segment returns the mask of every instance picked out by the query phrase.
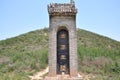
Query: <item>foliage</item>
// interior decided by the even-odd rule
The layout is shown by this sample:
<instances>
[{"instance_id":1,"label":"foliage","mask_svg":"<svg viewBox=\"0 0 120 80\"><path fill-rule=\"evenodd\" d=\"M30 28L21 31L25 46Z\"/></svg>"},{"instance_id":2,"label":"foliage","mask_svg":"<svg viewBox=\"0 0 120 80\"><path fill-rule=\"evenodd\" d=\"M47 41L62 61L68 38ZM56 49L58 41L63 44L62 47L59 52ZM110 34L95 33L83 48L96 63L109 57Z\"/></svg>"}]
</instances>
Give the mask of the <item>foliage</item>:
<instances>
[{"instance_id":1,"label":"foliage","mask_svg":"<svg viewBox=\"0 0 120 80\"><path fill-rule=\"evenodd\" d=\"M78 29L78 48L79 70L80 71L84 72L84 73L96 75L95 80L119 80L120 78L120 49L120 42L118 42L109 38L101 36L101 35L96 34L89 32L87 32L83 30Z\"/></svg>"},{"instance_id":2,"label":"foliage","mask_svg":"<svg viewBox=\"0 0 120 80\"><path fill-rule=\"evenodd\" d=\"M33 74L34 73L43 69L48 65L48 29L46 28L43 29L34 31L15 37L0 41L0 79L3 80L29 80L28 76ZM83 73L92 74L96 75L97 76L93 79L91 80L118 80L120 79L119 74L120 76L120 42L118 42L109 38L87 31L81 29L77 29L78 35L77 39L78 41L78 57L79 67L79 71Z\"/></svg>"}]
</instances>

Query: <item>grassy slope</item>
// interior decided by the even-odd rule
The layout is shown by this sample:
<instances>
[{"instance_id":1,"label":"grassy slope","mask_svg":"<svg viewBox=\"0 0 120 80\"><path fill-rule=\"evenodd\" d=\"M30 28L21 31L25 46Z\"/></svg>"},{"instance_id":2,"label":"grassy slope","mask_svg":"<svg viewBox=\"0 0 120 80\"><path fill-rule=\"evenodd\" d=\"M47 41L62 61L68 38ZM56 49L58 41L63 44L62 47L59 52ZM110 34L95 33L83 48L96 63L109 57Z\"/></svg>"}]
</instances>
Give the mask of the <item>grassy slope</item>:
<instances>
[{"instance_id":1,"label":"grassy slope","mask_svg":"<svg viewBox=\"0 0 120 80\"><path fill-rule=\"evenodd\" d=\"M118 42L109 38L105 37L92 33L88 31L87 32L83 30L78 30L78 49L79 65L79 70L85 73L93 73L91 74L98 76L94 79L97 80L119 80L120 78L120 49L120 42Z\"/></svg>"},{"instance_id":2,"label":"grassy slope","mask_svg":"<svg viewBox=\"0 0 120 80\"><path fill-rule=\"evenodd\" d=\"M30 32L26 34L21 35L17 37L12 38L5 40L0 41L0 79L5 80L7 79L12 80L28 80L30 79L26 76L33 74L33 73L42 69L46 67L48 63L47 55L48 53L48 29L40 29L42 30L38 30ZM115 41L106 37L101 36L84 30L78 29L78 48L79 70L84 73L89 73L93 74L97 76L95 79L96 80L119 80L120 68L120 42Z\"/></svg>"}]
</instances>

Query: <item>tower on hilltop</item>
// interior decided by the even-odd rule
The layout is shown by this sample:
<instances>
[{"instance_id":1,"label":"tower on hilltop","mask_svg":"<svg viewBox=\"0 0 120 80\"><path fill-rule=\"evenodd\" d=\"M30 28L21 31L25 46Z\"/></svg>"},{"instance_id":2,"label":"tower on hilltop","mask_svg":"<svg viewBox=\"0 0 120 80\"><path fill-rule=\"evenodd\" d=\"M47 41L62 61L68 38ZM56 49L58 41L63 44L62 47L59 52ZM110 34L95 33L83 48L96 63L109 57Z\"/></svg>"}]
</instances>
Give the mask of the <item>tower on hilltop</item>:
<instances>
[{"instance_id":1,"label":"tower on hilltop","mask_svg":"<svg viewBox=\"0 0 120 80\"><path fill-rule=\"evenodd\" d=\"M70 0L70 3L62 3L64 4L58 3L53 3L49 5L48 4L49 21L49 76L66 75L72 76L75 77L78 75L78 70L77 47L77 43L76 26L76 18L77 10L75 6L75 4L73 0Z\"/></svg>"}]
</instances>

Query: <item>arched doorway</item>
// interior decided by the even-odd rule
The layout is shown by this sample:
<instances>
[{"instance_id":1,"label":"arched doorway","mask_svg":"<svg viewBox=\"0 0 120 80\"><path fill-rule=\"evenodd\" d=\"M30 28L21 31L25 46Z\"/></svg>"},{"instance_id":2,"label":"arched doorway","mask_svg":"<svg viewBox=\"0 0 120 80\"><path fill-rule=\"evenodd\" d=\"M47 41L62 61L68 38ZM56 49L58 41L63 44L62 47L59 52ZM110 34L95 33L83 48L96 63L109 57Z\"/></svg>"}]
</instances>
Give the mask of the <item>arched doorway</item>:
<instances>
[{"instance_id":1,"label":"arched doorway","mask_svg":"<svg viewBox=\"0 0 120 80\"><path fill-rule=\"evenodd\" d=\"M57 74L69 74L70 73L69 66L69 34L67 30L66 29L62 29L58 31L57 34Z\"/></svg>"}]
</instances>

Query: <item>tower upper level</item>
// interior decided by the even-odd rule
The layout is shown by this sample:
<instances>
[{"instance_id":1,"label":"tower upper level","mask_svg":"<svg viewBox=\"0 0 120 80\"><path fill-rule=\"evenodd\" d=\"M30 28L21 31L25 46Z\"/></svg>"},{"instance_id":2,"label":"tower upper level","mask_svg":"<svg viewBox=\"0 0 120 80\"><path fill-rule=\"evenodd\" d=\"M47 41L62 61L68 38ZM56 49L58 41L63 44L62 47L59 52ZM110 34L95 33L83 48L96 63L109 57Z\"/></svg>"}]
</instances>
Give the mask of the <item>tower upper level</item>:
<instances>
[{"instance_id":1,"label":"tower upper level","mask_svg":"<svg viewBox=\"0 0 120 80\"><path fill-rule=\"evenodd\" d=\"M73 0L71 0L70 3L62 3L64 4L58 3L53 3L49 5L48 6L48 11L49 15L56 16L56 15L59 16L63 16L61 15L66 16L75 16L77 12L77 10L75 6L75 4Z\"/></svg>"}]
</instances>

